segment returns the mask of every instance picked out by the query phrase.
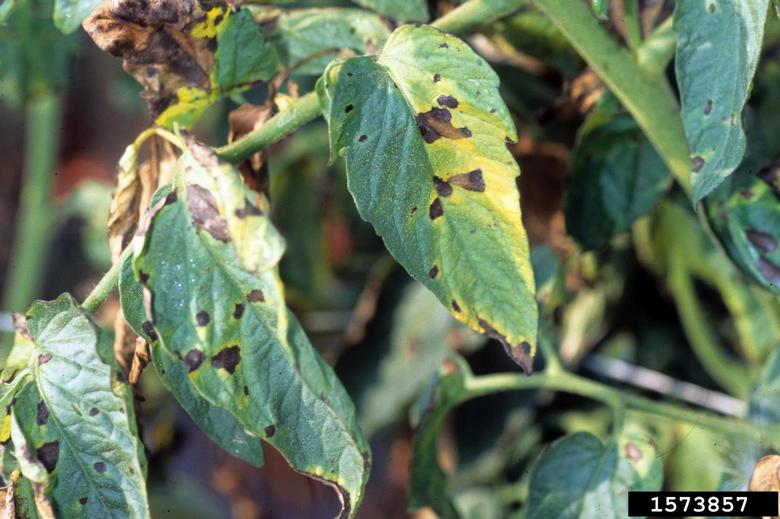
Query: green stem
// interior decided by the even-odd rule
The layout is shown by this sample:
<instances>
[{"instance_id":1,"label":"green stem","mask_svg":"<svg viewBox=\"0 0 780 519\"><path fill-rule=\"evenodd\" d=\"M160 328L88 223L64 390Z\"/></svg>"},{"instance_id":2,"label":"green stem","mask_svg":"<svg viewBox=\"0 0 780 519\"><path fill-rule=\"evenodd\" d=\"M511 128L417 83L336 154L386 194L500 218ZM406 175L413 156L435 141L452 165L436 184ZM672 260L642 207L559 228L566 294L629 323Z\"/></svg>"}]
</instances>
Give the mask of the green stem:
<instances>
[{"instance_id":1,"label":"green stem","mask_svg":"<svg viewBox=\"0 0 780 519\"><path fill-rule=\"evenodd\" d=\"M477 28L493 22L511 13L528 2L526 0L469 0L430 24L440 30L454 34L464 34L472 31Z\"/></svg>"},{"instance_id":2,"label":"green stem","mask_svg":"<svg viewBox=\"0 0 780 519\"><path fill-rule=\"evenodd\" d=\"M631 50L634 51L640 47L642 40L639 16L638 0L625 0L624 5L624 18L623 22L626 35L626 42Z\"/></svg>"},{"instance_id":3,"label":"green stem","mask_svg":"<svg viewBox=\"0 0 780 519\"><path fill-rule=\"evenodd\" d=\"M739 419L722 417L711 413L690 409L674 404L656 401L573 374L564 372L553 374L544 373L528 376L513 374L499 374L476 377L468 382L468 389L474 397L482 396L498 392L528 389L545 389L575 394L601 401L613 406L618 402L636 412L647 413L669 419L698 425L711 431L729 435L736 433L746 436L752 436L757 433L762 433L770 437L777 437L780 431L777 426L753 423Z\"/></svg>"},{"instance_id":4,"label":"green stem","mask_svg":"<svg viewBox=\"0 0 780 519\"><path fill-rule=\"evenodd\" d=\"M90 314L94 314L117 286L122 266L127 257L132 254L132 244L130 244L122 253L119 259L101 279L82 303L82 307Z\"/></svg>"},{"instance_id":5,"label":"green stem","mask_svg":"<svg viewBox=\"0 0 780 519\"><path fill-rule=\"evenodd\" d=\"M675 178L687 193L691 192L690 177L691 163L676 98L663 77L647 75L629 52L614 39L599 24L585 2L568 0L534 0L536 4L551 19L632 115L666 163Z\"/></svg>"},{"instance_id":6,"label":"green stem","mask_svg":"<svg viewBox=\"0 0 780 519\"><path fill-rule=\"evenodd\" d=\"M720 349L717 339L711 331L710 324L706 319L699 305L691 278L678 256L673 256L670 260L668 280L669 287L673 294L684 331L697 357L708 374L719 384L730 393L743 399L748 394L750 377L744 366L732 359Z\"/></svg>"},{"instance_id":7,"label":"green stem","mask_svg":"<svg viewBox=\"0 0 780 519\"><path fill-rule=\"evenodd\" d=\"M302 126L319 117L322 113L316 93L310 92L299 98L286 109L273 116L260 127L234 142L216 149L217 155L223 159L235 163L241 162L255 153L272 145Z\"/></svg>"},{"instance_id":8,"label":"green stem","mask_svg":"<svg viewBox=\"0 0 780 519\"><path fill-rule=\"evenodd\" d=\"M58 94L47 93L30 98L26 104L24 174L20 200L19 219L16 227L15 242L8 272L3 304L5 311L24 311L34 298L40 295L48 253L53 224L53 211L50 194L57 152L57 134L60 118L60 98Z\"/></svg>"}]
</instances>

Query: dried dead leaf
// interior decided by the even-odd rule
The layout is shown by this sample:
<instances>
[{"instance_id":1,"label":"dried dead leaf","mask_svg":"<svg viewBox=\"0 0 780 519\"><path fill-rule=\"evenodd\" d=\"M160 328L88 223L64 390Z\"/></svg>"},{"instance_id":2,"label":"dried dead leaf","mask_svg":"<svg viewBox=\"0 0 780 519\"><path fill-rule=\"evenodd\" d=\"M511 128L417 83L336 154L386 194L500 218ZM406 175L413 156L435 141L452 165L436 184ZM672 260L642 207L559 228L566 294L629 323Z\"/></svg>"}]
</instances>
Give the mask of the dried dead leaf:
<instances>
[{"instance_id":1,"label":"dried dead leaf","mask_svg":"<svg viewBox=\"0 0 780 519\"><path fill-rule=\"evenodd\" d=\"M759 459L754 468L748 487L748 491L780 491L780 456L772 454L763 457ZM778 519L778 516L773 516L772 519ZM779 499L779 507L780 505L780 496Z\"/></svg>"}]
</instances>

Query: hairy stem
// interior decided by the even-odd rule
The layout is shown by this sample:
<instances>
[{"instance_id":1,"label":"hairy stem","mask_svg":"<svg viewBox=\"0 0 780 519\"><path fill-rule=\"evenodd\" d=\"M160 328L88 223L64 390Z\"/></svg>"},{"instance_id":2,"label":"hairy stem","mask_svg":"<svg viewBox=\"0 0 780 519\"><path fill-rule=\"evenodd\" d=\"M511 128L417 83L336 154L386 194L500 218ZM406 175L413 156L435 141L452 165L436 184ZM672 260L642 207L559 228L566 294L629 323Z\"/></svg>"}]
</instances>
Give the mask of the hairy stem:
<instances>
[{"instance_id":1,"label":"hairy stem","mask_svg":"<svg viewBox=\"0 0 780 519\"><path fill-rule=\"evenodd\" d=\"M455 34L463 34L493 22L513 12L527 2L527 0L469 0L438 19L432 22L431 25L443 31Z\"/></svg>"},{"instance_id":2,"label":"hairy stem","mask_svg":"<svg viewBox=\"0 0 780 519\"><path fill-rule=\"evenodd\" d=\"M127 257L132 254L132 243L123 251L120 257L109 270L100 280L83 302L82 306L89 314L94 314L113 291L117 285L122 266Z\"/></svg>"},{"instance_id":3,"label":"hairy stem","mask_svg":"<svg viewBox=\"0 0 780 519\"><path fill-rule=\"evenodd\" d=\"M217 156L232 163L237 163L264 149L277 142L299 128L320 116L322 112L315 92L310 92L299 98L286 109L273 116L261 127L249 133L234 142L216 149Z\"/></svg>"},{"instance_id":4,"label":"hairy stem","mask_svg":"<svg viewBox=\"0 0 780 519\"><path fill-rule=\"evenodd\" d=\"M53 222L53 213L50 197L50 193L57 151L57 133L60 117L60 97L52 92L31 97L26 104L24 173L19 214L15 235L15 242L8 272L3 304L5 311L23 311L39 293L44 276Z\"/></svg>"},{"instance_id":5,"label":"hairy stem","mask_svg":"<svg viewBox=\"0 0 780 519\"><path fill-rule=\"evenodd\" d=\"M675 178L687 193L691 194L691 164L677 101L671 89L662 76L646 74L629 52L610 36L594 17L585 2L566 0L533 0L536 4L555 24L629 111L665 162Z\"/></svg>"}]
</instances>

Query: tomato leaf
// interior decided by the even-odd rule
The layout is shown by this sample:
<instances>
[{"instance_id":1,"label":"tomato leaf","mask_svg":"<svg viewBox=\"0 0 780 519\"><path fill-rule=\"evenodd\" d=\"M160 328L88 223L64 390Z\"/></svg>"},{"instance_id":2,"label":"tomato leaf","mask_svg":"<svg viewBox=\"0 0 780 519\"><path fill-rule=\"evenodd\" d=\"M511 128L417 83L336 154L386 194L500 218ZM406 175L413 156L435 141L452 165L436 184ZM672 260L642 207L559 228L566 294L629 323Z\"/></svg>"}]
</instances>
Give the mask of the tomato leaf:
<instances>
[{"instance_id":1,"label":"tomato leaf","mask_svg":"<svg viewBox=\"0 0 780 519\"><path fill-rule=\"evenodd\" d=\"M219 162L211 150L195 143L180 157L172 190L157 199L135 244L134 275L145 287L146 321L142 326L153 345L186 372L193 389L207 402L230 413L258 442L261 438L279 450L295 470L335 487L342 502L342 516L351 518L362 498L370 464L368 447L357 425L353 404L333 372L315 352L294 316L287 310L277 269L284 243L268 219L268 203L245 187L236 168Z\"/></svg>"},{"instance_id":2,"label":"tomato leaf","mask_svg":"<svg viewBox=\"0 0 780 519\"><path fill-rule=\"evenodd\" d=\"M264 37L249 10L242 9L234 13L227 11L225 20L217 26L216 36L217 42L217 50L214 56L214 63L213 81L216 87L224 89L246 85L255 81L270 79L277 70L278 61L273 47Z\"/></svg>"},{"instance_id":3,"label":"tomato leaf","mask_svg":"<svg viewBox=\"0 0 780 519\"><path fill-rule=\"evenodd\" d=\"M362 217L371 222L393 256L420 282L430 289L457 318L475 329L501 341L509 353L527 372L531 372L536 339L537 312L527 239L521 220L517 179L520 171L504 141L517 139L513 123L498 91L498 77L463 41L429 27L402 26L392 34L379 57L357 57L331 65L317 88L329 123L332 155L345 155L349 187Z\"/></svg>"},{"instance_id":4,"label":"tomato leaf","mask_svg":"<svg viewBox=\"0 0 780 519\"><path fill-rule=\"evenodd\" d=\"M141 443L137 436L130 386L120 380L112 358L104 356L107 352L95 326L73 298L66 294L54 301L34 303L27 314L26 324L17 323L19 341L32 344L28 364L33 373L34 383L25 384L14 397L11 416L11 436L22 473L36 484L45 487L54 507L64 516L125 517L149 517L144 478L146 467Z\"/></svg>"},{"instance_id":5,"label":"tomato leaf","mask_svg":"<svg viewBox=\"0 0 780 519\"><path fill-rule=\"evenodd\" d=\"M641 130L629 115L619 115L610 121L594 128L583 135L574 153L565 209L567 231L582 244L589 247L598 247L607 243L612 236L629 228L634 221L649 211L671 185L671 177L662 160Z\"/></svg>"},{"instance_id":6,"label":"tomato leaf","mask_svg":"<svg viewBox=\"0 0 780 519\"><path fill-rule=\"evenodd\" d=\"M542 455L535 465L530 479L527 512L528 517L578 518L598 510L599 517L616 519L628 516L626 492L660 490L663 476L661 458L657 456L654 446L646 439L637 435L623 436L616 441L611 440L604 444L590 433L581 432L565 436L552 444Z\"/></svg>"},{"instance_id":7,"label":"tomato leaf","mask_svg":"<svg viewBox=\"0 0 780 519\"><path fill-rule=\"evenodd\" d=\"M677 41L675 68L681 97L683 123L691 154L693 181L693 197L694 203L705 197L733 172L740 163L745 152L746 140L742 125L741 114L749 95L752 81L760 54L769 0L751 0L736 2L730 0L678 1L674 16L674 29Z\"/></svg>"},{"instance_id":8,"label":"tomato leaf","mask_svg":"<svg viewBox=\"0 0 780 519\"><path fill-rule=\"evenodd\" d=\"M54 4L54 12L53 17L55 25L64 33L69 33L73 32L80 27L82 21L95 9L100 5L101 0L56 0Z\"/></svg>"},{"instance_id":9,"label":"tomato leaf","mask_svg":"<svg viewBox=\"0 0 780 519\"><path fill-rule=\"evenodd\" d=\"M401 22L427 22L429 18L426 0L352 0L357 4L375 11L394 20Z\"/></svg>"},{"instance_id":10,"label":"tomato leaf","mask_svg":"<svg viewBox=\"0 0 780 519\"><path fill-rule=\"evenodd\" d=\"M274 45L282 65L286 68L296 67L295 74L319 75L340 49L351 49L359 54L371 52L382 46L389 35L387 27L379 16L359 9L341 8L311 8L285 11L270 19L260 23L267 23L272 29L265 35L269 42Z\"/></svg>"}]
</instances>

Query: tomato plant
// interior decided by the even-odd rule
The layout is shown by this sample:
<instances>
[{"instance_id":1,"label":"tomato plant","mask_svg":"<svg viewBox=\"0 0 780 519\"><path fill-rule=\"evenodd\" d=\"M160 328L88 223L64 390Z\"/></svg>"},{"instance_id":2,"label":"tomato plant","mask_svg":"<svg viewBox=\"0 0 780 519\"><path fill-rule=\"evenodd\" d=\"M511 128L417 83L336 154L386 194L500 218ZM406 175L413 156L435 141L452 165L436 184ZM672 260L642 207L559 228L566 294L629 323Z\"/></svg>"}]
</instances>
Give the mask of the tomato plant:
<instances>
[{"instance_id":1,"label":"tomato plant","mask_svg":"<svg viewBox=\"0 0 780 519\"><path fill-rule=\"evenodd\" d=\"M777 86L780 27L768 0L466 0L355 0L356 4L183 0L2 0L0 91L8 104L25 109L25 169L15 241L5 283L5 308L12 311L14 336L0 375L0 469L7 517L148 517L156 480L148 477L147 409L170 393L213 444L256 468L278 454L292 470L335 489L341 517L355 517L371 494L372 446L392 428L408 454L383 446L381 467L402 463L403 509L430 508L442 517L626 517L628 490L777 490L777 450L780 319L780 181ZM108 247L92 242L92 257L107 270L84 298L65 293L49 301L30 302L43 291L42 274L56 222L49 205L66 79L82 44L75 34L80 28L96 47L115 57L138 84L153 123L132 141L118 160L113 195L73 198L81 218L92 222L101 199L107 207ZM347 313L336 348L314 339L318 322L331 321L334 308ZM471 409L479 434L458 435ZM319 210L326 183L333 210ZM204 129L210 124L221 129L222 144ZM447 450L438 441L443 434L458 445ZM473 407L481 397L497 404Z\"/></svg>"}]
</instances>

